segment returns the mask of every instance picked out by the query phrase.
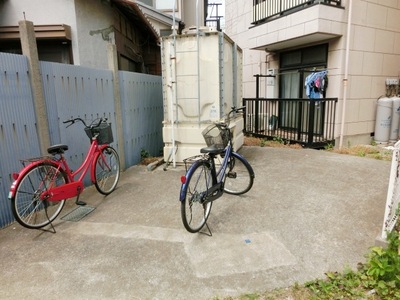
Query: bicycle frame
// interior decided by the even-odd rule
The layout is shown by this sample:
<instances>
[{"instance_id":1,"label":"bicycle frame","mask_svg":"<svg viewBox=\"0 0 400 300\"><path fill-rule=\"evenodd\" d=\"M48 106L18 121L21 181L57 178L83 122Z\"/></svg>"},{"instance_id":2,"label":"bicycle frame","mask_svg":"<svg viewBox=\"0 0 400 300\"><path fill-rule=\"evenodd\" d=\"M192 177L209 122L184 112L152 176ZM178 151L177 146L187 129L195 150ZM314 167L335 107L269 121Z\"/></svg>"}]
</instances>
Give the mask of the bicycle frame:
<instances>
[{"instance_id":1,"label":"bicycle frame","mask_svg":"<svg viewBox=\"0 0 400 300\"><path fill-rule=\"evenodd\" d=\"M221 165L217 172L216 169L215 162L212 158L208 158L211 162L211 176L212 182L208 190L214 190L214 187L221 187L223 191L223 183L226 175L226 171L228 164L229 159L233 153L233 148L231 142L229 142L223 153L224 153L224 158ZM184 201L188 185L186 181L182 185L180 195L180 202ZM191 177L195 165L200 162L195 162L189 169L184 178Z\"/></svg>"},{"instance_id":2,"label":"bicycle frame","mask_svg":"<svg viewBox=\"0 0 400 300\"><path fill-rule=\"evenodd\" d=\"M103 145L99 145L96 139L94 138L83 162L77 170L73 172L69 167L69 165L62 154L59 159L42 159L32 162L27 165L18 173L13 174L14 181L10 189L9 198L13 197L15 193L15 187L18 186L19 182L32 168L45 162L50 162L59 171L66 174L69 182L58 187L50 188L39 196L42 200L55 201L59 201L77 196L84 190L83 180L90 167L91 182L95 182L95 162L98 156L102 154L102 150L108 146L107 144ZM77 180L74 179L80 172L81 174ZM103 161L106 165L106 161L103 157ZM54 179L52 178L50 182Z\"/></svg>"}]
</instances>

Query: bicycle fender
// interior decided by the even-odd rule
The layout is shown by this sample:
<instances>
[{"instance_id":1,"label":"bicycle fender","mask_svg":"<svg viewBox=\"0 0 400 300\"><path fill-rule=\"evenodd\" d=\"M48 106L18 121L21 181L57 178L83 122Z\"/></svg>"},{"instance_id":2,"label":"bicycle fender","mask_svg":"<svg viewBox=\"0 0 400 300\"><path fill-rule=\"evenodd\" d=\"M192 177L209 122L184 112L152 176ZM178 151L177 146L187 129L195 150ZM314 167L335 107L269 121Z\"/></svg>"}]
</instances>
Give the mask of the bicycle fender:
<instances>
[{"instance_id":1,"label":"bicycle fender","mask_svg":"<svg viewBox=\"0 0 400 300\"><path fill-rule=\"evenodd\" d=\"M30 163L24 167L19 171L21 172L15 173L13 175L14 180L12 183L9 191L8 198L9 199L13 198L15 195L15 190L16 188L19 184L22 178L32 169L38 165L39 165L45 162L51 164L55 167L57 168L61 167L58 164L51 160L38 160L40 161L35 161Z\"/></svg>"},{"instance_id":2,"label":"bicycle fender","mask_svg":"<svg viewBox=\"0 0 400 300\"><path fill-rule=\"evenodd\" d=\"M188 183L187 178L190 178L192 175L195 169L195 165L196 166L201 162L197 161L195 163L194 162L184 176L181 177L181 181L182 183L180 191L179 201L184 201L185 199L186 192L188 187ZM183 181L183 177L185 178L184 183Z\"/></svg>"}]
</instances>

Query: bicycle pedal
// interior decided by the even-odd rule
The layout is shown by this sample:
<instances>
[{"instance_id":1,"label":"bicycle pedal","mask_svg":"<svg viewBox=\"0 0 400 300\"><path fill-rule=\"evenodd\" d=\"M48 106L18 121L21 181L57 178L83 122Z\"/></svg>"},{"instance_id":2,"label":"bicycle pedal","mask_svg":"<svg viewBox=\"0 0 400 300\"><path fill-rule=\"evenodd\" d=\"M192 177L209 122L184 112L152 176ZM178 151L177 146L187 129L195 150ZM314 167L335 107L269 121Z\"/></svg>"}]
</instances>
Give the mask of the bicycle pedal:
<instances>
[{"instance_id":1,"label":"bicycle pedal","mask_svg":"<svg viewBox=\"0 0 400 300\"><path fill-rule=\"evenodd\" d=\"M83 201L79 201L81 200L75 202L77 206L78 205L81 206L85 206L87 203Z\"/></svg>"},{"instance_id":2,"label":"bicycle pedal","mask_svg":"<svg viewBox=\"0 0 400 300\"><path fill-rule=\"evenodd\" d=\"M236 178L237 177L237 173L235 172L229 171L231 172L228 172L227 176L228 174L228 178Z\"/></svg>"}]
</instances>

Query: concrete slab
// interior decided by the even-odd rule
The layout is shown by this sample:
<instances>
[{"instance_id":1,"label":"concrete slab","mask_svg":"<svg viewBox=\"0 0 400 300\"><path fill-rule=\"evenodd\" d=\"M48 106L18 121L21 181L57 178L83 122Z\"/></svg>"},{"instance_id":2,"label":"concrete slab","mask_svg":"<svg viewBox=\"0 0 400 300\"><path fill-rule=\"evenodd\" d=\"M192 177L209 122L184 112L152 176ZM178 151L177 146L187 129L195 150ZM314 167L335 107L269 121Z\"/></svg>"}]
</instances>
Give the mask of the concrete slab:
<instances>
[{"instance_id":1,"label":"concrete slab","mask_svg":"<svg viewBox=\"0 0 400 300\"><path fill-rule=\"evenodd\" d=\"M340 271L347 266L355 268L358 262L363 262L369 247L373 246L382 226L390 168L390 162L336 154L323 151L250 147L244 147L240 152L250 160L256 174L255 182L251 191L241 197L226 195L214 202L208 223L214 236L188 233L181 224L179 196L180 176L184 174L184 167L163 171L162 166L150 172L143 166L134 166L123 173L117 191L106 197L98 194L94 188L85 189L82 199L96 209L77 223L61 219L75 207L72 200L54 223L57 233L30 230L14 224L0 231L0 258L2 263L0 299L207 299L288 286L296 282L302 282L323 276L326 271Z\"/></svg>"}]
</instances>

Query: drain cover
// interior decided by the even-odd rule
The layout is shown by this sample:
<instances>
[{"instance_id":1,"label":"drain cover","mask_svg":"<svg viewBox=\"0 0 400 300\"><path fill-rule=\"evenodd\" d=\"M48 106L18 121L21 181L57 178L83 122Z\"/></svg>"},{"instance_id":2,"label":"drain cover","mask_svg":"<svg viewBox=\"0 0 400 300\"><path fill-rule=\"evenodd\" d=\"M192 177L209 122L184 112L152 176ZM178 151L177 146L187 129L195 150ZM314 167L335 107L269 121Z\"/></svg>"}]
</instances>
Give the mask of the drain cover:
<instances>
[{"instance_id":1,"label":"drain cover","mask_svg":"<svg viewBox=\"0 0 400 300\"><path fill-rule=\"evenodd\" d=\"M90 213L95 209L94 207L86 206L79 206L61 218L63 220L76 222L81 220L84 217Z\"/></svg>"}]
</instances>

